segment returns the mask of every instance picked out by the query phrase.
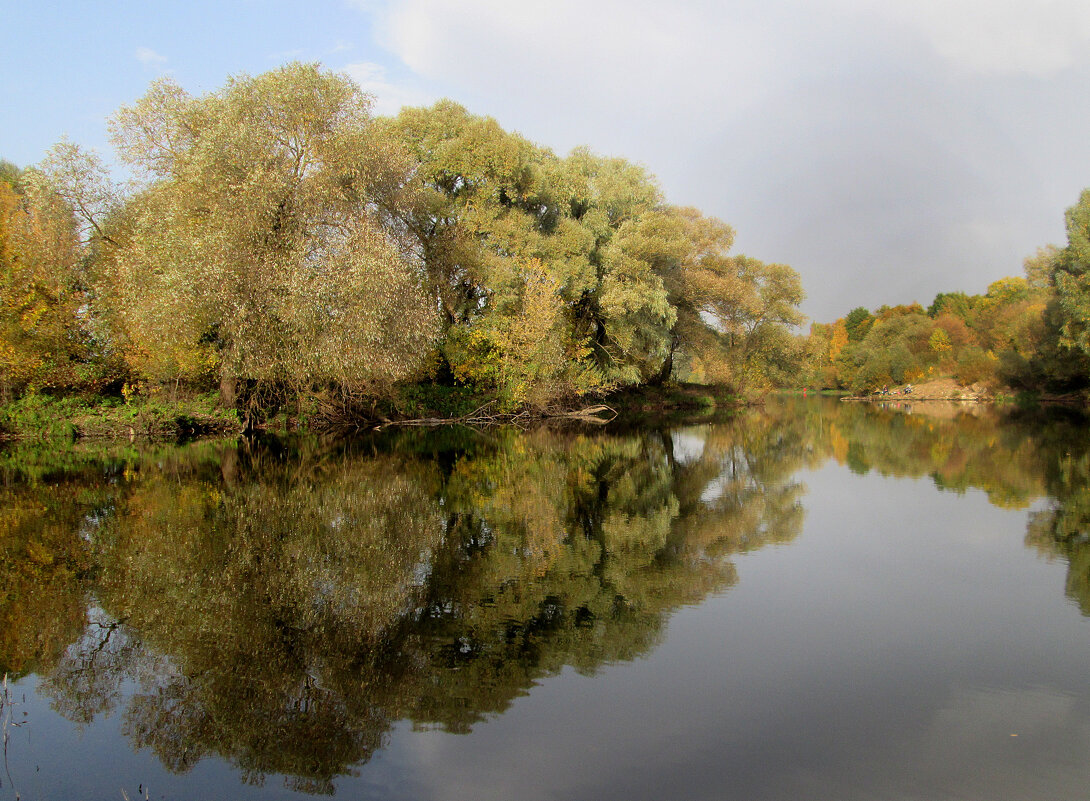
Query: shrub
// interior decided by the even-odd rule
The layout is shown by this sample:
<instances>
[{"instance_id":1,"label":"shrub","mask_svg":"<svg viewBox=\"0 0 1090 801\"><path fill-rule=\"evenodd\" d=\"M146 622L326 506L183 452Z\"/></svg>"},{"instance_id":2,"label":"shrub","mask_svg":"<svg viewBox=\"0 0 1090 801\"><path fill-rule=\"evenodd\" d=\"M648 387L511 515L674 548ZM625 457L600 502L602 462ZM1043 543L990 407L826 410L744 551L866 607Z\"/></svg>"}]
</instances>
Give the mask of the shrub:
<instances>
[{"instance_id":1,"label":"shrub","mask_svg":"<svg viewBox=\"0 0 1090 801\"><path fill-rule=\"evenodd\" d=\"M956 379L964 385L995 379L998 365L997 359L989 353L976 346L968 346L962 350L958 357L955 372Z\"/></svg>"}]
</instances>

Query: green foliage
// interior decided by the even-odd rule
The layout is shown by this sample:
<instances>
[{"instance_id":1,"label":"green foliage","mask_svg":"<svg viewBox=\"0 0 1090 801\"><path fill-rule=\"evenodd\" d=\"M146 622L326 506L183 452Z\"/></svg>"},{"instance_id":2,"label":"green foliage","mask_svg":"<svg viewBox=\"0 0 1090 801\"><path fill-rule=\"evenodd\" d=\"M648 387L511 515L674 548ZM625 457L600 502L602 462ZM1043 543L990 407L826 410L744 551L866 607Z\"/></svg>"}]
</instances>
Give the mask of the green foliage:
<instances>
[{"instance_id":1,"label":"green foliage","mask_svg":"<svg viewBox=\"0 0 1090 801\"><path fill-rule=\"evenodd\" d=\"M986 297L1002 305L1011 305L1028 299L1030 292L1030 288L1026 279L1021 277L1006 277L989 284Z\"/></svg>"},{"instance_id":2,"label":"green foliage","mask_svg":"<svg viewBox=\"0 0 1090 801\"><path fill-rule=\"evenodd\" d=\"M1065 217L1068 240L1068 244L1059 254L1054 264L1052 276L1055 284L1060 315L1060 344L1090 355L1090 189L1083 192L1078 203L1067 210Z\"/></svg>"},{"instance_id":3,"label":"green foliage","mask_svg":"<svg viewBox=\"0 0 1090 801\"><path fill-rule=\"evenodd\" d=\"M866 335L875 319L865 307L857 307L848 313L844 319L844 324L848 334L849 341L854 342L861 341Z\"/></svg>"},{"instance_id":4,"label":"green foliage","mask_svg":"<svg viewBox=\"0 0 1090 801\"><path fill-rule=\"evenodd\" d=\"M964 320L968 319L972 308L972 301L966 293L958 291L959 292L938 293L927 310L928 316L935 318L942 314L949 314Z\"/></svg>"},{"instance_id":5,"label":"green foliage","mask_svg":"<svg viewBox=\"0 0 1090 801\"><path fill-rule=\"evenodd\" d=\"M32 435L49 439L73 440L77 434L71 418L86 413L88 401L79 397L55 398L36 393L25 395L12 402L0 407L0 430L9 436Z\"/></svg>"},{"instance_id":6,"label":"green foliage","mask_svg":"<svg viewBox=\"0 0 1090 801\"><path fill-rule=\"evenodd\" d=\"M393 403L396 411L399 415L409 418L455 418L467 415L487 402L487 398L469 387L463 386L446 386L429 383L405 384L399 388Z\"/></svg>"},{"instance_id":7,"label":"green foliage","mask_svg":"<svg viewBox=\"0 0 1090 801\"><path fill-rule=\"evenodd\" d=\"M403 210L398 223L419 242L423 274L447 320L443 350L457 378L482 387L492 387L506 403L542 405L554 397L668 379L673 373L738 384L767 384L771 371L762 369L785 350L778 332L798 323L802 289L790 268L727 255L734 236L728 225L689 209L665 205L655 181L636 165L576 149L565 160L504 131L492 119L475 117L446 100L428 109L407 109L383 126L388 136L401 143L420 164L420 199ZM539 331L549 331L547 342L536 337Z\"/></svg>"},{"instance_id":8,"label":"green foliage","mask_svg":"<svg viewBox=\"0 0 1090 801\"><path fill-rule=\"evenodd\" d=\"M55 397L38 394L28 394L0 408L0 432L10 437L70 441L79 438L162 440L177 441L200 435L234 433L242 427L236 411L222 409L215 394L190 399L138 398L126 403L118 399L75 396Z\"/></svg>"},{"instance_id":9,"label":"green foliage","mask_svg":"<svg viewBox=\"0 0 1090 801\"><path fill-rule=\"evenodd\" d=\"M988 380L994 376L996 371L996 357L991 357L983 350L975 346L968 346L958 355L955 376L961 383L966 385Z\"/></svg>"},{"instance_id":10,"label":"green foliage","mask_svg":"<svg viewBox=\"0 0 1090 801\"><path fill-rule=\"evenodd\" d=\"M104 388L138 380L161 386L220 389L222 402L257 420L286 403L342 410L372 408L406 382L458 383L497 399L504 408L543 407L579 395L685 378L757 392L797 375L803 348L792 334L803 295L798 276L789 267L729 253L735 232L723 222L665 202L661 189L644 167L579 148L563 158L450 101L403 110L393 119L374 119L369 98L345 76L295 62L262 75L234 77L220 90L193 97L170 79L155 81L141 100L118 111L110 126L119 157L142 181L126 194L113 187L100 160L64 140L56 146L33 181L15 171L0 184L0 360L5 398L36 389Z\"/></svg>"},{"instance_id":11,"label":"green foliage","mask_svg":"<svg viewBox=\"0 0 1090 801\"><path fill-rule=\"evenodd\" d=\"M0 183L5 183L13 190L19 193L21 185L21 175L22 171L15 164L4 159L0 159Z\"/></svg>"}]
</instances>

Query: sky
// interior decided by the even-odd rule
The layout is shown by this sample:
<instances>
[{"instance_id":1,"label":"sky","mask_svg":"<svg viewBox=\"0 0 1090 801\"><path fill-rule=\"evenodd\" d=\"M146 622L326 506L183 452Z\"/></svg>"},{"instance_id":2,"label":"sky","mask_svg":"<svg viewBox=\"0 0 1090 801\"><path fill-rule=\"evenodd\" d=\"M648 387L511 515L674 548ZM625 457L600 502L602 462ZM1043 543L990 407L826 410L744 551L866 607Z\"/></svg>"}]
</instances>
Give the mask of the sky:
<instances>
[{"instance_id":1,"label":"sky","mask_svg":"<svg viewBox=\"0 0 1090 801\"><path fill-rule=\"evenodd\" d=\"M736 252L797 269L808 295L802 310L817 321L832 321L856 307L930 301L941 291L983 292L996 278L1022 274L1022 260L1047 243L1065 244L1063 214L1090 182L1090 0L643 0L307 0L193 0L174 2L0 0L6 36L0 57L0 157L24 167L35 163L63 136L112 160L107 121L120 106L136 102L153 79L168 75L193 95L218 90L230 75L255 75L293 60L315 62L350 75L376 98L376 114L448 97L562 155L578 145L640 163L657 177L670 203L695 206L736 228Z\"/></svg>"}]
</instances>

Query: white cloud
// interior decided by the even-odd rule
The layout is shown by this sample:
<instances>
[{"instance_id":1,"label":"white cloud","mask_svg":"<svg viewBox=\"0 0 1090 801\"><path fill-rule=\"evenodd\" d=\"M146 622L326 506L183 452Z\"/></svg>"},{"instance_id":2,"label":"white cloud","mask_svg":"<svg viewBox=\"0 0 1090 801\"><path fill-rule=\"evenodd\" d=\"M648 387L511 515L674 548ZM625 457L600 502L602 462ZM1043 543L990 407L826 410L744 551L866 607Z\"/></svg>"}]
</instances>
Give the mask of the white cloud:
<instances>
[{"instance_id":1,"label":"white cloud","mask_svg":"<svg viewBox=\"0 0 1090 801\"><path fill-rule=\"evenodd\" d=\"M394 83L388 78L385 68L380 65L368 62L360 62L343 66L340 70L350 76L362 89L375 97L374 113L380 115L394 115L404 106L414 106L429 105L435 101L436 97L409 85Z\"/></svg>"},{"instance_id":2,"label":"white cloud","mask_svg":"<svg viewBox=\"0 0 1090 801\"><path fill-rule=\"evenodd\" d=\"M1044 77L1073 66L1090 51L1090 2L1083 0L928 0L890 3L883 0L865 0L864 6L920 33L940 56L961 67L985 74L1004 75L1024 74ZM845 0L843 6L859 8L859 0Z\"/></svg>"},{"instance_id":3,"label":"white cloud","mask_svg":"<svg viewBox=\"0 0 1090 801\"><path fill-rule=\"evenodd\" d=\"M712 99L741 105L759 95L777 70L777 56L756 15L746 13L745 5L724 9L716 2L665 3L649 0L555 0L547 5L506 0L464 0L456 4L442 0L405 0L387 6L377 17L382 41L414 72L453 88L472 86L494 95L531 96L537 102L571 103L583 108L649 107L647 99L664 105L652 113L666 113Z\"/></svg>"},{"instance_id":4,"label":"white cloud","mask_svg":"<svg viewBox=\"0 0 1090 801\"><path fill-rule=\"evenodd\" d=\"M137 48L134 54L137 59L143 64L147 66L157 66L166 63L167 58L150 48L141 46Z\"/></svg>"}]
</instances>

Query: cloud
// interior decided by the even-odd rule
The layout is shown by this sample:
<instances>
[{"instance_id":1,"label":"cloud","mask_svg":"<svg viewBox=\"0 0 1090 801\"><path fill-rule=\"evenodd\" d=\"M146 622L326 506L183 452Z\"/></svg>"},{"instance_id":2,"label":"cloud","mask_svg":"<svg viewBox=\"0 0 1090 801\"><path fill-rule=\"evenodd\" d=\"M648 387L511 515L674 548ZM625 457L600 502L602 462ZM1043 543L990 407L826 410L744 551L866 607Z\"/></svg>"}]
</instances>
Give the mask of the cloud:
<instances>
[{"instance_id":1,"label":"cloud","mask_svg":"<svg viewBox=\"0 0 1090 801\"><path fill-rule=\"evenodd\" d=\"M676 0L555 0L547 6L513 0L354 0L370 19L375 35L419 88L450 97L562 153L579 144L645 164L661 181L671 202L696 205L737 227L737 248L763 260L788 262L799 271L810 296L804 309L819 319L832 319L854 306L928 300L939 290L981 291L1000 276L1019 273L1022 257L1062 234L1062 215L1090 174L1090 155L1079 138L1090 124L1090 107L1082 101L1090 71L1090 0ZM380 70L356 76L381 96L397 88Z\"/></svg>"},{"instance_id":2,"label":"cloud","mask_svg":"<svg viewBox=\"0 0 1090 801\"><path fill-rule=\"evenodd\" d=\"M667 108L689 104L709 94L721 95L728 90L720 81L729 80L732 102L742 104L759 93L767 76L775 71L776 61L755 15L722 10L716 2L665 4L648 0L603 0L589 4L580 0L555 0L547 5L494 0L467 0L454 4L440 0L403 0L378 13L380 35L387 46L415 73L451 86L473 85L489 91L612 107L632 104L648 97L667 102Z\"/></svg>"},{"instance_id":3,"label":"cloud","mask_svg":"<svg viewBox=\"0 0 1090 801\"><path fill-rule=\"evenodd\" d=\"M388 77L385 68L380 65L368 62L360 62L343 66L340 70L350 77L366 92L374 96L374 113L380 115L395 115L403 106L414 106L429 105L435 101L436 97L410 85L393 83Z\"/></svg>"},{"instance_id":4,"label":"cloud","mask_svg":"<svg viewBox=\"0 0 1090 801\"><path fill-rule=\"evenodd\" d=\"M1021 74L1044 76L1066 69L1086 58L1090 45L1090 4L1084 0L918 0L912 2L887 3L882 0L867 0L866 4L895 21L908 26L922 35L939 55L960 67L984 74L1003 75Z\"/></svg>"},{"instance_id":5,"label":"cloud","mask_svg":"<svg viewBox=\"0 0 1090 801\"><path fill-rule=\"evenodd\" d=\"M157 66L167 63L167 58L150 48L141 46L136 49L134 54L137 59L146 66Z\"/></svg>"}]
</instances>

